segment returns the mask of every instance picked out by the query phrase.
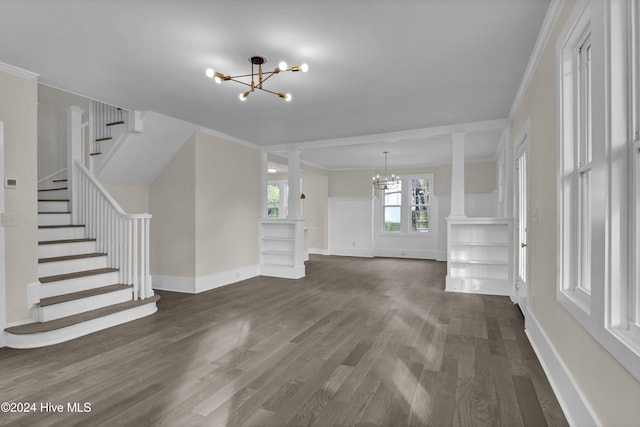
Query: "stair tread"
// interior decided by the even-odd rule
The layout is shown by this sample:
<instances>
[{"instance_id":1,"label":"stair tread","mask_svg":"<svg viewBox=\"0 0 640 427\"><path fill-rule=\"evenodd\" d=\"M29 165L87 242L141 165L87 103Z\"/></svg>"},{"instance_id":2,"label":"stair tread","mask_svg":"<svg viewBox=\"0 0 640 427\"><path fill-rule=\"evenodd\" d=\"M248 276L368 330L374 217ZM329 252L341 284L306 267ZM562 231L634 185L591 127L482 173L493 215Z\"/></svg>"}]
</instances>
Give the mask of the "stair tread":
<instances>
[{"instance_id":1,"label":"stair tread","mask_svg":"<svg viewBox=\"0 0 640 427\"><path fill-rule=\"evenodd\" d=\"M40 189L37 191L42 192L56 191L61 190L68 190L68 187L60 187L58 188L44 189Z\"/></svg>"},{"instance_id":2,"label":"stair tread","mask_svg":"<svg viewBox=\"0 0 640 427\"><path fill-rule=\"evenodd\" d=\"M50 276L40 277L39 279L40 283L47 283L69 279L73 279L96 275L110 273L119 271L118 269L112 268L99 268L101 269L86 270L63 274Z\"/></svg>"},{"instance_id":3,"label":"stair tread","mask_svg":"<svg viewBox=\"0 0 640 427\"><path fill-rule=\"evenodd\" d=\"M41 241L38 242L39 245L60 244L70 243L89 242L93 242L97 240L94 238L79 238L77 239L63 239L59 240Z\"/></svg>"},{"instance_id":4,"label":"stair tread","mask_svg":"<svg viewBox=\"0 0 640 427\"><path fill-rule=\"evenodd\" d=\"M68 202L71 200L67 199L39 199L36 201L41 202Z\"/></svg>"},{"instance_id":5,"label":"stair tread","mask_svg":"<svg viewBox=\"0 0 640 427\"><path fill-rule=\"evenodd\" d=\"M68 179L55 179L57 180L52 180L52 182L68 182Z\"/></svg>"},{"instance_id":6,"label":"stair tread","mask_svg":"<svg viewBox=\"0 0 640 427\"><path fill-rule=\"evenodd\" d=\"M61 225L41 225L37 227L40 229L45 229L64 228L72 228L85 227L85 225L68 224L65 224Z\"/></svg>"},{"instance_id":7,"label":"stair tread","mask_svg":"<svg viewBox=\"0 0 640 427\"><path fill-rule=\"evenodd\" d=\"M132 285L116 284L106 286L69 293L41 299L38 305L44 307L52 305L95 296L126 289L132 289Z\"/></svg>"},{"instance_id":8,"label":"stair tread","mask_svg":"<svg viewBox=\"0 0 640 427\"><path fill-rule=\"evenodd\" d=\"M112 140L112 137L102 137L104 138L98 138L94 140L97 142Z\"/></svg>"},{"instance_id":9,"label":"stair tread","mask_svg":"<svg viewBox=\"0 0 640 427\"><path fill-rule=\"evenodd\" d=\"M124 121L120 120L121 121L117 121L108 123L107 122L105 126L112 126L121 125L125 123Z\"/></svg>"},{"instance_id":10,"label":"stair tread","mask_svg":"<svg viewBox=\"0 0 640 427\"><path fill-rule=\"evenodd\" d=\"M99 253L88 253L72 255L54 257L44 258L39 259L39 263L45 263L61 261L65 261L78 259L82 259L98 257L102 257L108 255L105 253Z\"/></svg>"},{"instance_id":11,"label":"stair tread","mask_svg":"<svg viewBox=\"0 0 640 427\"><path fill-rule=\"evenodd\" d=\"M71 214L71 212L69 211L64 212L48 211L41 211L37 213L40 214Z\"/></svg>"},{"instance_id":12,"label":"stair tread","mask_svg":"<svg viewBox=\"0 0 640 427\"><path fill-rule=\"evenodd\" d=\"M14 334L30 334L47 332L103 317L143 305L156 302L161 298L158 294L143 300L133 300L108 306L78 314L46 322L39 322L7 328L4 331Z\"/></svg>"}]
</instances>

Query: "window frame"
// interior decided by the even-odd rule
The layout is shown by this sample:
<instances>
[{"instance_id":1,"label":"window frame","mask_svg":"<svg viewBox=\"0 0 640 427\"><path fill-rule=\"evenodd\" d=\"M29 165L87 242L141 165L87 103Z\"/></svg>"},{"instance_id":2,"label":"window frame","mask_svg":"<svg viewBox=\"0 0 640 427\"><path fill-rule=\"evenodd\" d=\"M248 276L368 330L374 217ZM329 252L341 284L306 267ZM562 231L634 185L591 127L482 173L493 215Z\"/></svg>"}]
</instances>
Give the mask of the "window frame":
<instances>
[{"instance_id":1,"label":"window frame","mask_svg":"<svg viewBox=\"0 0 640 427\"><path fill-rule=\"evenodd\" d=\"M434 236L436 225L432 211L434 180L434 173L399 175L401 190L400 219L400 229L396 231L389 231L385 230L385 207L394 207L399 205L385 205L385 192L380 190L378 199L380 199L378 206L380 214L380 220L377 226L379 232L382 236L421 237ZM428 200L427 204L428 220L429 228L425 231L413 231L411 226L412 220L412 202L410 181L414 179L425 179L428 186Z\"/></svg>"},{"instance_id":2,"label":"window frame","mask_svg":"<svg viewBox=\"0 0 640 427\"><path fill-rule=\"evenodd\" d=\"M591 103L592 87L590 78L585 79L584 48L587 43L590 51L592 46L591 9L588 1L579 1L569 21L574 24L566 29L557 46L557 53L559 64L558 86L560 119L559 124L559 182L558 201L559 215L558 252L560 261L558 271L558 300L575 316L587 324L591 315L591 271L592 265L589 261L591 257L592 224L591 219L592 206L591 185L584 182L590 178L593 167L592 156L585 153L592 153ZM588 285L584 286L586 280Z\"/></svg>"},{"instance_id":3,"label":"window frame","mask_svg":"<svg viewBox=\"0 0 640 427\"><path fill-rule=\"evenodd\" d=\"M577 0L556 44L558 99L558 266L557 300L585 329L607 351L640 382L640 267L636 266L640 250L640 128L640 14L638 4L622 0ZM574 127L576 110L575 97L575 57L568 54L568 48L579 39L586 19L591 27L592 59L592 116L593 158L590 167L593 181L590 185L591 233L591 294L586 305L580 294L580 289L567 287L567 265L576 261L567 250L571 248L568 229L575 214L576 195L568 181L568 177L580 168L569 159L577 158L574 145L577 131Z\"/></svg>"}]
</instances>

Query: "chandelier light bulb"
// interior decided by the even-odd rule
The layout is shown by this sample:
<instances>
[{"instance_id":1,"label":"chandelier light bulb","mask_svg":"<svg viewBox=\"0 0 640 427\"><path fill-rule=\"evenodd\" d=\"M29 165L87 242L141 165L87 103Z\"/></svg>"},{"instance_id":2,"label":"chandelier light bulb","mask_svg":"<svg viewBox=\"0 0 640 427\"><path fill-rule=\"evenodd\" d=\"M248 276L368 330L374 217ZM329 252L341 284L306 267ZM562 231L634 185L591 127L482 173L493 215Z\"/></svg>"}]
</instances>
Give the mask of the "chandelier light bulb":
<instances>
[{"instance_id":1,"label":"chandelier light bulb","mask_svg":"<svg viewBox=\"0 0 640 427\"><path fill-rule=\"evenodd\" d=\"M303 72L307 72L309 68L308 64L304 63L300 66L301 71Z\"/></svg>"},{"instance_id":2,"label":"chandelier light bulb","mask_svg":"<svg viewBox=\"0 0 640 427\"><path fill-rule=\"evenodd\" d=\"M292 97L290 93L286 93L285 96L284 100L288 102L291 101Z\"/></svg>"},{"instance_id":3,"label":"chandelier light bulb","mask_svg":"<svg viewBox=\"0 0 640 427\"><path fill-rule=\"evenodd\" d=\"M285 61L281 61L280 63L279 61L278 67L280 71L284 71L288 69L288 66L286 62Z\"/></svg>"},{"instance_id":4,"label":"chandelier light bulb","mask_svg":"<svg viewBox=\"0 0 640 427\"><path fill-rule=\"evenodd\" d=\"M208 78L212 78L214 77L215 73L213 68L208 68L206 71L206 75Z\"/></svg>"},{"instance_id":5,"label":"chandelier light bulb","mask_svg":"<svg viewBox=\"0 0 640 427\"><path fill-rule=\"evenodd\" d=\"M221 84L222 80L219 76L215 76L214 80L217 84Z\"/></svg>"},{"instance_id":6,"label":"chandelier light bulb","mask_svg":"<svg viewBox=\"0 0 640 427\"><path fill-rule=\"evenodd\" d=\"M239 99L242 101L245 101L249 94L249 91L242 93L239 95Z\"/></svg>"}]
</instances>

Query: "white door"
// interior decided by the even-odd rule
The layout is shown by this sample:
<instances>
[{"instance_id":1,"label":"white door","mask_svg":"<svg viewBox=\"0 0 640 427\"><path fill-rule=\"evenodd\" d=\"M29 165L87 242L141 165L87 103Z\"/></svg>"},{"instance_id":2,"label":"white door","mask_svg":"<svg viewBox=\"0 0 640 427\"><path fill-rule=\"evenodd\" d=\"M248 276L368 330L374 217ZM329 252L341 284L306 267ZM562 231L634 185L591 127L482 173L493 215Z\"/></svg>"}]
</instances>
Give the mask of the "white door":
<instances>
[{"instance_id":1,"label":"white door","mask_svg":"<svg viewBox=\"0 0 640 427\"><path fill-rule=\"evenodd\" d=\"M520 306L523 313L527 313L528 290L527 283L528 270L527 229L527 217L528 209L527 202L528 176L527 172L528 162L528 150L525 136L517 150L516 166L515 205L516 213L515 217L516 237L516 254L515 258L516 266L516 276L515 291L516 301Z\"/></svg>"}]
</instances>

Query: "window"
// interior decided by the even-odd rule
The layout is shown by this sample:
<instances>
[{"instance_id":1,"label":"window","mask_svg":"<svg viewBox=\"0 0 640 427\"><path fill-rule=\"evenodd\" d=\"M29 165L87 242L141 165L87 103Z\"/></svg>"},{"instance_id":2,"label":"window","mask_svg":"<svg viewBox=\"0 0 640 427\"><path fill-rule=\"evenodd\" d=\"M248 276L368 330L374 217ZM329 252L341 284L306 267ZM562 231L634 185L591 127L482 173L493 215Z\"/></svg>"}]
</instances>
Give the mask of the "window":
<instances>
[{"instance_id":1,"label":"window","mask_svg":"<svg viewBox=\"0 0 640 427\"><path fill-rule=\"evenodd\" d=\"M288 185L286 181L272 181L267 184L267 217L272 219L279 218L285 218L287 214L288 196Z\"/></svg>"},{"instance_id":2,"label":"window","mask_svg":"<svg viewBox=\"0 0 640 427\"><path fill-rule=\"evenodd\" d=\"M384 189L384 205L383 209L384 221L384 231L389 232L399 232L401 227L402 195L402 180L397 185L390 189Z\"/></svg>"},{"instance_id":3,"label":"window","mask_svg":"<svg viewBox=\"0 0 640 427\"><path fill-rule=\"evenodd\" d=\"M590 0L578 0L557 44L559 95L559 167L558 300L591 335L640 381L640 69L640 6L634 1L609 1L592 8Z\"/></svg>"},{"instance_id":4,"label":"window","mask_svg":"<svg viewBox=\"0 0 640 427\"><path fill-rule=\"evenodd\" d=\"M411 232L427 232L429 228L429 215L428 211L429 203L429 181L425 178L414 178L410 180L411 186L411 199L410 203L411 215Z\"/></svg>"},{"instance_id":5,"label":"window","mask_svg":"<svg viewBox=\"0 0 640 427\"><path fill-rule=\"evenodd\" d=\"M383 190L382 195L382 203L383 231L392 233L403 234L428 234L430 227L430 194L433 180L433 176L429 174L424 176L404 176L398 185L391 189Z\"/></svg>"},{"instance_id":6,"label":"window","mask_svg":"<svg viewBox=\"0 0 640 427\"><path fill-rule=\"evenodd\" d=\"M280 199L281 201L280 192L280 186L277 184L269 183L267 190L267 218L279 218L280 206Z\"/></svg>"},{"instance_id":7,"label":"window","mask_svg":"<svg viewBox=\"0 0 640 427\"><path fill-rule=\"evenodd\" d=\"M561 113L560 182L560 203L561 209L559 243L561 260L559 284L561 293L575 308L579 308L586 316L590 315L591 304L592 210L593 129L592 116L592 50L590 16L590 8L582 3L582 9L574 25L565 37L559 48Z\"/></svg>"},{"instance_id":8,"label":"window","mask_svg":"<svg viewBox=\"0 0 640 427\"><path fill-rule=\"evenodd\" d=\"M577 50L577 78L576 103L578 110L577 119L575 125L577 132L576 144L577 166L576 172L578 185L577 193L578 199L578 230L576 234L578 254L576 278L574 285L576 290L591 295L591 275L590 271L591 263L591 196L592 146L592 125L591 116L592 112L591 81L591 35L589 27L581 38Z\"/></svg>"}]
</instances>

